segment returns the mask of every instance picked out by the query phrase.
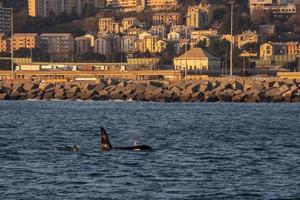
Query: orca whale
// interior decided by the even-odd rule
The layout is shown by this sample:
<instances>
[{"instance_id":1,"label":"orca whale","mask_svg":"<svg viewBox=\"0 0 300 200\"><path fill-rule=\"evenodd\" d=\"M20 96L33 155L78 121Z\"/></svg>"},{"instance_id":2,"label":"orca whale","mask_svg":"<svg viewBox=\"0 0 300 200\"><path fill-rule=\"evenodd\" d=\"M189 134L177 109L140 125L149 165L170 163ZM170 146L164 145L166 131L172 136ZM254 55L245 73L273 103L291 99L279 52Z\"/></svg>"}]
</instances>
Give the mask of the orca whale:
<instances>
[{"instance_id":1,"label":"orca whale","mask_svg":"<svg viewBox=\"0 0 300 200\"><path fill-rule=\"evenodd\" d=\"M138 145L123 147L113 147L109 141L107 132L106 131L102 126L101 128L101 139L100 137L101 143L101 150L107 151L110 150L124 150L139 151L152 150L152 148L150 146L146 145Z\"/></svg>"}]
</instances>

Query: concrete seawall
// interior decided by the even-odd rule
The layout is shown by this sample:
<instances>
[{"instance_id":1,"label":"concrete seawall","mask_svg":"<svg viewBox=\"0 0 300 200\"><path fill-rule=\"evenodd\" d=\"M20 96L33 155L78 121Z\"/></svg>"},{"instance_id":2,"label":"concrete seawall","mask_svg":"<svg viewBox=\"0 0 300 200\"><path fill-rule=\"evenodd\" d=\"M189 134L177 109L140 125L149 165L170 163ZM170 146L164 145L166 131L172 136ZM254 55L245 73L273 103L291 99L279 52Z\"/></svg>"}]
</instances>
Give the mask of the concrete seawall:
<instances>
[{"instance_id":1,"label":"concrete seawall","mask_svg":"<svg viewBox=\"0 0 300 200\"><path fill-rule=\"evenodd\" d=\"M112 79L102 79L98 81L90 82L77 82L51 83L33 82L24 80L12 81L0 81L0 100L23 100L30 99L49 100L53 99L66 100L122 100L149 101L168 102L234 102L300 102L300 80L274 78L276 79L259 80L247 78L221 79L223 78L212 78L206 80L174 81L128 81Z\"/></svg>"}]
</instances>

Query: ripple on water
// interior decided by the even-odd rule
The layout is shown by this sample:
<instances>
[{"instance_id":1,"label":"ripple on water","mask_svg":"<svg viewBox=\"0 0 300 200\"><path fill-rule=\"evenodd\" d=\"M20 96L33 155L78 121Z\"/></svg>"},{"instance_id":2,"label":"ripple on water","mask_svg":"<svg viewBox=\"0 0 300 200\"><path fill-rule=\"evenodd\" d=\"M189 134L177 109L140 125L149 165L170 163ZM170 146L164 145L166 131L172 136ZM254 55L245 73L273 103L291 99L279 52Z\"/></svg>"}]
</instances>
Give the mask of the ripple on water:
<instances>
[{"instance_id":1,"label":"ripple on water","mask_svg":"<svg viewBox=\"0 0 300 200\"><path fill-rule=\"evenodd\" d=\"M298 104L246 104L174 103L108 102L24 101L20 102L2 101L0 107L0 199L167 199L271 199L298 199L300 183L299 169L300 163L299 114L300 108ZM129 145L135 142L139 144L147 143L155 149L150 152L128 152L120 151L100 152L99 147L99 130L101 126L107 127L112 144L116 146ZM77 143L80 151L76 154L61 151L56 147L71 146Z\"/></svg>"}]
</instances>

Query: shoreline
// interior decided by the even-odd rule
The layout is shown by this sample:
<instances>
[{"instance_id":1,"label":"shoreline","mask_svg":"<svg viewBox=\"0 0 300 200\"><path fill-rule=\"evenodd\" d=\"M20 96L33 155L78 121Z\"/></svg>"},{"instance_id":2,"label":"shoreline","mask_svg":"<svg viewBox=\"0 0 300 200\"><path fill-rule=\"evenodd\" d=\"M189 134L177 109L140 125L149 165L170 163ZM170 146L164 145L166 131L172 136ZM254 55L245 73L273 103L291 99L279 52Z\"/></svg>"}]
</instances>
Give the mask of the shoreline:
<instances>
[{"instance_id":1,"label":"shoreline","mask_svg":"<svg viewBox=\"0 0 300 200\"><path fill-rule=\"evenodd\" d=\"M27 80L13 80L0 81L0 100L91 100L97 101L100 100L114 100L133 101L170 102L249 102L253 103L266 102L300 102L300 81L295 79L281 79L277 78L264 80L260 80L248 78L225 79L213 78L214 79L200 80L162 81L155 80L151 81L138 81L111 79L103 79L88 82L84 81L79 81L59 83L34 82Z\"/></svg>"}]
</instances>

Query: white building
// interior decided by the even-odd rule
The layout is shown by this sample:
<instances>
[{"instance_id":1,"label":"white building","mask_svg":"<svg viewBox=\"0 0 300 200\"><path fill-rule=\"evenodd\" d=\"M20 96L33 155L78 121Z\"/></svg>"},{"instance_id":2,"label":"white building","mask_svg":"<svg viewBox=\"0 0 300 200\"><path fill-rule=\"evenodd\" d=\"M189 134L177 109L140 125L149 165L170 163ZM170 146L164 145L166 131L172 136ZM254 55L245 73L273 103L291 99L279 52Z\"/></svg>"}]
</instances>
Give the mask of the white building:
<instances>
[{"instance_id":1,"label":"white building","mask_svg":"<svg viewBox=\"0 0 300 200\"><path fill-rule=\"evenodd\" d=\"M97 53L102 54L100 55L110 56L112 51L111 44L111 39L103 36L102 37L98 37L95 41L94 52Z\"/></svg>"},{"instance_id":2,"label":"white building","mask_svg":"<svg viewBox=\"0 0 300 200\"><path fill-rule=\"evenodd\" d=\"M173 31L167 34L167 40L170 41L179 41L181 37L181 34L177 32Z\"/></svg>"},{"instance_id":3,"label":"white building","mask_svg":"<svg viewBox=\"0 0 300 200\"><path fill-rule=\"evenodd\" d=\"M138 37L136 36L123 36L122 39L121 48L121 52L129 53L133 53L137 51L136 42L138 39Z\"/></svg>"},{"instance_id":4,"label":"white building","mask_svg":"<svg viewBox=\"0 0 300 200\"><path fill-rule=\"evenodd\" d=\"M221 67L221 59L214 56L205 50L200 48L194 48L178 57L174 58L174 61L175 69L180 70L188 69L189 70L209 70L220 69Z\"/></svg>"},{"instance_id":5,"label":"white building","mask_svg":"<svg viewBox=\"0 0 300 200\"><path fill-rule=\"evenodd\" d=\"M152 26L149 31L149 33L153 34L151 35L159 36L159 37L164 39L165 38L167 37L167 30L166 26L162 25L158 25L156 26Z\"/></svg>"}]
</instances>

